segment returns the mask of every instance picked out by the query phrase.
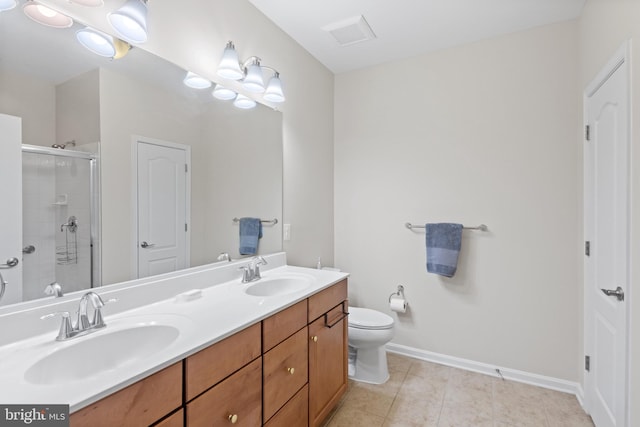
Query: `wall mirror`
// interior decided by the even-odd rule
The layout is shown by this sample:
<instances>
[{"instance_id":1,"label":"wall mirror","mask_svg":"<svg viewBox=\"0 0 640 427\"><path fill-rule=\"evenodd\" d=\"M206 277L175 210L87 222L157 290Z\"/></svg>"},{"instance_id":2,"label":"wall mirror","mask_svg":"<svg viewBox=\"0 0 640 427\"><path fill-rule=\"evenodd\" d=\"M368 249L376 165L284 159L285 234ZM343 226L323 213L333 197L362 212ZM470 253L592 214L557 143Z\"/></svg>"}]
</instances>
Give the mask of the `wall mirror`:
<instances>
[{"instance_id":1,"label":"wall mirror","mask_svg":"<svg viewBox=\"0 0 640 427\"><path fill-rule=\"evenodd\" d=\"M156 173L167 165L160 162L142 170L142 159L163 158L155 153L145 153L140 146L183 151L188 167L185 182L186 263L175 268L190 267L216 262L220 253L227 252L234 259L239 257L239 225L233 218L252 217L278 221L265 223L259 245L259 254L282 251L282 113L260 104L252 110L241 110L211 96L212 89L192 89L184 85L185 70L137 47L118 60L102 58L85 49L76 41L75 32L84 27L77 23L66 29L49 28L32 21L24 15L20 6L0 14L0 113L22 117L23 167L23 253L15 256L21 259L23 281L21 297L0 301L2 305L43 297L46 285L57 280L65 292L98 285L102 286L171 270L172 261L154 260L150 268L142 272L141 244L158 249L161 245L145 235L151 223L164 230L166 221L175 220L175 210L167 208L167 202L139 195L142 180L161 194L171 183L163 181ZM162 214L146 221L140 214L144 210ZM82 253L82 247L92 245L90 253ZM91 240L91 227L98 231Z\"/></svg>"}]
</instances>

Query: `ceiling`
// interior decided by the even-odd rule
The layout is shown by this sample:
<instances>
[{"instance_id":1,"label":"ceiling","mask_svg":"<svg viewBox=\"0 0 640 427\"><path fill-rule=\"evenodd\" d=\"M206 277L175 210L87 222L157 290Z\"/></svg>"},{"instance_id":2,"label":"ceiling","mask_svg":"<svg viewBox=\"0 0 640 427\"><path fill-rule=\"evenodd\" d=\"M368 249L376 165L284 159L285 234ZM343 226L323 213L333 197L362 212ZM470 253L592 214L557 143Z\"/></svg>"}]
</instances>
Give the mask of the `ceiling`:
<instances>
[{"instance_id":1,"label":"ceiling","mask_svg":"<svg viewBox=\"0 0 640 427\"><path fill-rule=\"evenodd\" d=\"M329 69L336 74L422 54L427 52L472 42L548 24L578 18L586 0L334 0L315 1L311 0L248 0L257 8ZM377 38L341 47L332 35L323 28L361 15L363 16Z\"/></svg>"}]
</instances>

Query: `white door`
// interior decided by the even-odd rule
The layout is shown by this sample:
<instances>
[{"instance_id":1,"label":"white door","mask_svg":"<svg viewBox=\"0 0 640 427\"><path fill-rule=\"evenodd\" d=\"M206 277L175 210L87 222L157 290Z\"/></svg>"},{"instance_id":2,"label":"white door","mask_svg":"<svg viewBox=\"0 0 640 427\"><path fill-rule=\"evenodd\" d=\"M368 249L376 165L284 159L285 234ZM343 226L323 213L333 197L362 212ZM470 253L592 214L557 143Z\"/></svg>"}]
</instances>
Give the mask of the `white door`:
<instances>
[{"instance_id":1,"label":"white door","mask_svg":"<svg viewBox=\"0 0 640 427\"><path fill-rule=\"evenodd\" d=\"M189 201L188 192L189 178L189 148L181 145L161 142L150 143L146 141L137 141L137 213L138 237L137 242L138 264L138 278L179 270L189 266L188 237L188 221Z\"/></svg>"},{"instance_id":2,"label":"white door","mask_svg":"<svg viewBox=\"0 0 640 427\"><path fill-rule=\"evenodd\" d=\"M629 119L629 65L626 48L622 50L585 92L585 101L588 136L585 147L585 240L589 242L589 254L585 254L585 348L589 361L589 370L585 372L585 398L587 407L597 427L626 426L628 394L628 326L627 321L629 278L629 153L630 140Z\"/></svg>"},{"instance_id":3,"label":"white door","mask_svg":"<svg viewBox=\"0 0 640 427\"><path fill-rule=\"evenodd\" d=\"M17 117L0 114L0 169L2 177L2 197L3 201L0 205L0 273L6 284L4 294L0 301L0 305L5 305L22 301L22 185L21 119ZM8 261L14 258L18 260L18 264L14 266L15 262ZM3 287L0 283L0 293Z\"/></svg>"}]
</instances>

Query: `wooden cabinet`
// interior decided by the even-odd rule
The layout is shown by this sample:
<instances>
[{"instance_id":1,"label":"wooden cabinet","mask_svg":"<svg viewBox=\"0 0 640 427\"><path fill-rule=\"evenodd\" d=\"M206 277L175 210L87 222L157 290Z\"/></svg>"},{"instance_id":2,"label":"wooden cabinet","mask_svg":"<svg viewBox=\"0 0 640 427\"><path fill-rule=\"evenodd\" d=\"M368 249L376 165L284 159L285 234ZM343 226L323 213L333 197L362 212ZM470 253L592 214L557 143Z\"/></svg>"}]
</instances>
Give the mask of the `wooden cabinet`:
<instances>
[{"instance_id":1,"label":"wooden cabinet","mask_svg":"<svg viewBox=\"0 0 640 427\"><path fill-rule=\"evenodd\" d=\"M346 279L263 320L168 367L71 415L70 422L71 427L130 426L178 427L221 426L244 426L291 427L320 425L346 391L347 383L347 283Z\"/></svg>"},{"instance_id":2,"label":"wooden cabinet","mask_svg":"<svg viewBox=\"0 0 640 427\"><path fill-rule=\"evenodd\" d=\"M265 427L297 427L307 425L309 417L308 416L308 385L305 385L301 390L297 392L295 396L276 413L265 425Z\"/></svg>"},{"instance_id":3,"label":"wooden cabinet","mask_svg":"<svg viewBox=\"0 0 640 427\"><path fill-rule=\"evenodd\" d=\"M307 310L307 300L304 300L268 318L263 321L263 418L265 422L269 420L308 383ZM290 416L299 417L298 412L282 411L278 415L279 423L286 423Z\"/></svg>"},{"instance_id":4,"label":"wooden cabinet","mask_svg":"<svg viewBox=\"0 0 640 427\"><path fill-rule=\"evenodd\" d=\"M232 424L236 426L249 426L253 427L262 425L262 359L258 358L240 370L192 401L187 404L187 426L227 426Z\"/></svg>"},{"instance_id":5,"label":"wooden cabinet","mask_svg":"<svg viewBox=\"0 0 640 427\"><path fill-rule=\"evenodd\" d=\"M129 426L134 427L150 425L178 408L182 405L182 361L164 369L105 398L70 415L70 426L75 427L96 427Z\"/></svg>"},{"instance_id":6,"label":"wooden cabinet","mask_svg":"<svg viewBox=\"0 0 640 427\"><path fill-rule=\"evenodd\" d=\"M335 406L346 391L348 382L347 360L348 354L347 290L347 282L345 280L309 298L309 372L309 426L315 427L320 425Z\"/></svg>"},{"instance_id":7,"label":"wooden cabinet","mask_svg":"<svg viewBox=\"0 0 640 427\"><path fill-rule=\"evenodd\" d=\"M190 401L197 396L261 355L261 325L258 323L206 348L195 354L185 359L185 395L186 401Z\"/></svg>"}]
</instances>

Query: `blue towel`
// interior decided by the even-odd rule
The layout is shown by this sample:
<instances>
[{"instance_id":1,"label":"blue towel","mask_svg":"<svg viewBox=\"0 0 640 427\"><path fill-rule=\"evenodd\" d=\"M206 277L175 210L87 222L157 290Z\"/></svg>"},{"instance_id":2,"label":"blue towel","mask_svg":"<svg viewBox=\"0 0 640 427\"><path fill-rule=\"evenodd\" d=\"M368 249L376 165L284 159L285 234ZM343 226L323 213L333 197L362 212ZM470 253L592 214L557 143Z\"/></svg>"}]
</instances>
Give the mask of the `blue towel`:
<instances>
[{"instance_id":1,"label":"blue towel","mask_svg":"<svg viewBox=\"0 0 640 427\"><path fill-rule=\"evenodd\" d=\"M453 277L456 271L459 252L460 252L463 226L461 224L447 223L440 223L436 224L425 224L426 231L427 271L447 277Z\"/></svg>"},{"instance_id":2,"label":"blue towel","mask_svg":"<svg viewBox=\"0 0 640 427\"><path fill-rule=\"evenodd\" d=\"M250 218L244 217L240 219L239 226L239 253L242 255L253 255L257 254L258 245L258 241L262 236L262 224L260 218Z\"/></svg>"}]
</instances>

